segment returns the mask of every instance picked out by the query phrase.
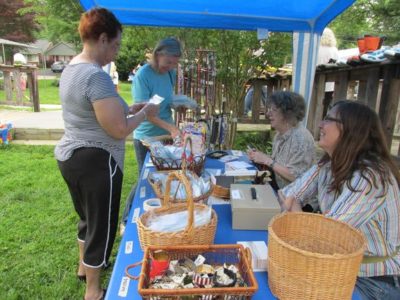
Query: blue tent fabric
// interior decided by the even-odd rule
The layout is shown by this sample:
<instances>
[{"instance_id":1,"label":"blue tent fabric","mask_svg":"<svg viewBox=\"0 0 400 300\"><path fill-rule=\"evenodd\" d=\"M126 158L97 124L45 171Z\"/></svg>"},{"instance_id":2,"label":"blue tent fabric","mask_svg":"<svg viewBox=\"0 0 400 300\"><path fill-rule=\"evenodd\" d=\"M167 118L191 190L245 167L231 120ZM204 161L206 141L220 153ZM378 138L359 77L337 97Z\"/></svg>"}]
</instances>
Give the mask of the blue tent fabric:
<instances>
[{"instance_id":1,"label":"blue tent fabric","mask_svg":"<svg viewBox=\"0 0 400 300\"><path fill-rule=\"evenodd\" d=\"M307 103L310 102L320 37L324 28L338 15L355 2L355 0L287 0L283 1L271 0L254 0L250 1L228 0L79 0L85 10L95 7L103 7L112 11L123 25L171 27L184 27L204 29L249 30L263 29L271 31L288 32L293 32L293 90L303 95ZM307 120L308 112L305 119Z\"/></svg>"}]
</instances>

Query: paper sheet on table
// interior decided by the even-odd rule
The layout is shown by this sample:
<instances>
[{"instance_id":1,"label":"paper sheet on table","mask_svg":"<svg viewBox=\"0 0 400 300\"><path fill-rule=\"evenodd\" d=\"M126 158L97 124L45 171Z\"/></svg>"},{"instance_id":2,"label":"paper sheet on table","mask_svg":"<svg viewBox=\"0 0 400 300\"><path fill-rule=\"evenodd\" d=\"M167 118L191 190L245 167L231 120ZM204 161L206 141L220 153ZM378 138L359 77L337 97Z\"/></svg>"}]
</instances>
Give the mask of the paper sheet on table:
<instances>
[{"instance_id":1,"label":"paper sheet on table","mask_svg":"<svg viewBox=\"0 0 400 300\"><path fill-rule=\"evenodd\" d=\"M160 96L156 94L154 96L149 99L149 103L155 104L158 105L166 98Z\"/></svg>"},{"instance_id":2,"label":"paper sheet on table","mask_svg":"<svg viewBox=\"0 0 400 300\"><path fill-rule=\"evenodd\" d=\"M264 241L238 241L237 244L240 244L250 249L252 254L252 263L253 271L256 272L263 272L267 271L267 269L268 247Z\"/></svg>"},{"instance_id":3,"label":"paper sheet on table","mask_svg":"<svg viewBox=\"0 0 400 300\"><path fill-rule=\"evenodd\" d=\"M227 155L219 159L219 161L224 162L224 163L230 161L238 159L238 157L233 155Z\"/></svg>"},{"instance_id":4,"label":"paper sheet on table","mask_svg":"<svg viewBox=\"0 0 400 300\"><path fill-rule=\"evenodd\" d=\"M225 169L234 170L240 170L247 169L252 167L252 165L244 161L230 161L232 162L227 162L225 165Z\"/></svg>"},{"instance_id":5,"label":"paper sheet on table","mask_svg":"<svg viewBox=\"0 0 400 300\"><path fill-rule=\"evenodd\" d=\"M238 157L246 155L241 151L239 150L231 150L232 155L237 156Z\"/></svg>"}]
</instances>

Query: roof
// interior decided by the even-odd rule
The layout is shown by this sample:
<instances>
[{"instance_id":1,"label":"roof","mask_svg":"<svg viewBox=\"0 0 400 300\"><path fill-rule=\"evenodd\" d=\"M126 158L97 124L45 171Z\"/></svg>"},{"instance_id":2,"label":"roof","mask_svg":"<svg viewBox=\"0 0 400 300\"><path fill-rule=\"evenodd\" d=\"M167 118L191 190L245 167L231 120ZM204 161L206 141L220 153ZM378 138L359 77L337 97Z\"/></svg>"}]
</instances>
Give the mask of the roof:
<instances>
[{"instance_id":1,"label":"roof","mask_svg":"<svg viewBox=\"0 0 400 300\"><path fill-rule=\"evenodd\" d=\"M17 42L11 41L12 40L1 39L0 37L0 44L5 45L9 45L21 47L31 48L35 48L35 47L30 45Z\"/></svg>"},{"instance_id":2,"label":"roof","mask_svg":"<svg viewBox=\"0 0 400 300\"><path fill-rule=\"evenodd\" d=\"M255 30L263 28L272 31L313 31L321 33L328 23L352 4L356 0L287 0L283 1L269 0L254 0L246 2L237 0L150 0L137 0L133 1L121 0L79 0L86 11L94 6L104 7L112 11L123 25L139 25L169 27L180 27L241 30Z\"/></svg>"},{"instance_id":3,"label":"roof","mask_svg":"<svg viewBox=\"0 0 400 300\"><path fill-rule=\"evenodd\" d=\"M70 55L72 56L77 54L76 50L70 45L64 42L60 42L47 49L45 52L46 55Z\"/></svg>"}]
</instances>

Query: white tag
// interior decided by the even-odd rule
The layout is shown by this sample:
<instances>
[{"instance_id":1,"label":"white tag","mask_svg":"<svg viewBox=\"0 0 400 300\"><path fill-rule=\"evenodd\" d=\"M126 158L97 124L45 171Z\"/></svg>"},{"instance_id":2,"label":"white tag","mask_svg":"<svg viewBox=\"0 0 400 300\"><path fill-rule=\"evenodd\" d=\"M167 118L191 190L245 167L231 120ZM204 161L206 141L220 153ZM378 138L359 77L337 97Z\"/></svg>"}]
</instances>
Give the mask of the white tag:
<instances>
[{"instance_id":1,"label":"white tag","mask_svg":"<svg viewBox=\"0 0 400 300\"><path fill-rule=\"evenodd\" d=\"M125 245L125 254L129 254L132 253L133 249L133 241L127 241Z\"/></svg>"},{"instance_id":2,"label":"white tag","mask_svg":"<svg viewBox=\"0 0 400 300\"><path fill-rule=\"evenodd\" d=\"M203 255L198 255L198 256L194 262L194 263L196 266L200 266L200 265L204 264L205 260L206 260L205 257L201 256Z\"/></svg>"},{"instance_id":3,"label":"white tag","mask_svg":"<svg viewBox=\"0 0 400 300\"><path fill-rule=\"evenodd\" d=\"M139 217L140 211L140 207L136 207L138 208L135 208L132 219L132 223L136 223L136 219Z\"/></svg>"},{"instance_id":4,"label":"white tag","mask_svg":"<svg viewBox=\"0 0 400 300\"><path fill-rule=\"evenodd\" d=\"M118 292L118 296L121 297L126 297L128 293L129 287L129 281L130 281L129 277L125 276L124 276L121 281L120 287Z\"/></svg>"},{"instance_id":5,"label":"white tag","mask_svg":"<svg viewBox=\"0 0 400 300\"><path fill-rule=\"evenodd\" d=\"M146 168L143 174L142 180L143 178L143 180L147 179L147 178L149 174L149 169Z\"/></svg>"},{"instance_id":6,"label":"white tag","mask_svg":"<svg viewBox=\"0 0 400 300\"><path fill-rule=\"evenodd\" d=\"M231 150L232 154L232 155L237 156L243 156L244 155L242 151L238 150Z\"/></svg>"},{"instance_id":7,"label":"white tag","mask_svg":"<svg viewBox=\"0 0 400 300\"><path fill-rule=\"evenodd\" d=\"M146 194L146 187L144 186L142 186L140 190L140 198L144 198Z\"/></svg>"},{"instance_id":8,"label":"white tag","mask_svg":"<svg viewBox=\"0 0 400 300\"><path fill-rule=\"evenodd\" d=\"M232 199L241 199L242 197L241 198L241 194L240 190L231 190L231 195Z\"/></svg>"},{"instance_id":9,"label":"white tag","mask_svg":"<svg viewBox=\"0 0 400 300\"><path fill-rule=\"evenodd\" d=\"M151 98L149 99L149 103L155 104L158 105L166 98L160 96L156 94Z\"/></svg>"}]
</instances>

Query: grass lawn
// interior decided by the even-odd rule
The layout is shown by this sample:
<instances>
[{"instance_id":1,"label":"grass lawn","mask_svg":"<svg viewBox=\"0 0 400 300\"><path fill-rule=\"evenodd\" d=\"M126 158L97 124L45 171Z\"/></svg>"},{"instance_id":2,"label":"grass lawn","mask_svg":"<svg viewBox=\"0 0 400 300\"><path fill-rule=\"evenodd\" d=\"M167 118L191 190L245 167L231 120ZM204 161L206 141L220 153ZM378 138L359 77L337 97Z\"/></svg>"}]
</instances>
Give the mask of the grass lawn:
<instances>
[{"instance_id":1,"label":"grass lawn","mask_svg":"<svg viewBox=\"0 0 400 300\"><path fill-rule=\"evenodd\" d=\"M40 104L60 104L59 89L56 85L57 79L38 79L39 91L39 98ZM132 104L131 87L131 83L127 82L120 82L119 87L119 93L124 100L130 105ZM5 94L4 89L0 89L0 101L5 101ZM24 102L29 103L29 90L27 89L25 93L25 97ZM14 94L14 100L15 98L15 92ZM0 86L2 86L1 81Z\"/></svg>"},{"instance_id":2,"label":"grass lawn","mask_svg":"<svg viewBox=\"0 0 400 300\"><path fill-rule=\"evenodd\" d=\"M76 279L78 256L76 240L76 227L78 219L74 211L68 190L59 172L53 153L54 146L36 146L12 145L0 147L0 176L1 180L0 199L0 299L4 300L13 299L82 299L84 292L84 285ZM125 204L125 200L137 176L137 167L132 145L128 142L126 156L120 216ZM103 286L106 287L112 271L107 269L103 279ZM120 239L119 236L115 243L111 261L115 258Z\"/></svg>"}]
</instances>

